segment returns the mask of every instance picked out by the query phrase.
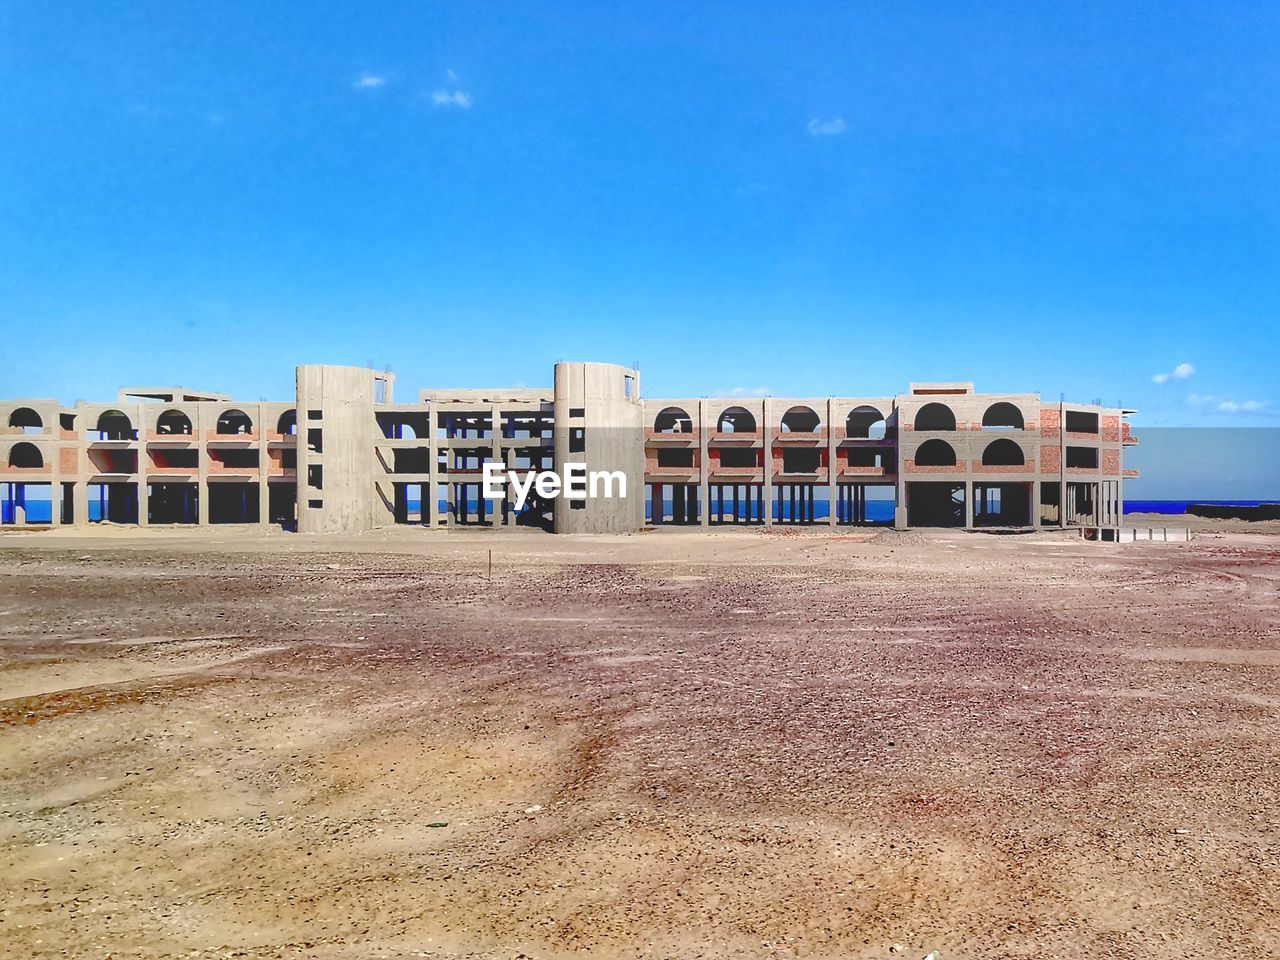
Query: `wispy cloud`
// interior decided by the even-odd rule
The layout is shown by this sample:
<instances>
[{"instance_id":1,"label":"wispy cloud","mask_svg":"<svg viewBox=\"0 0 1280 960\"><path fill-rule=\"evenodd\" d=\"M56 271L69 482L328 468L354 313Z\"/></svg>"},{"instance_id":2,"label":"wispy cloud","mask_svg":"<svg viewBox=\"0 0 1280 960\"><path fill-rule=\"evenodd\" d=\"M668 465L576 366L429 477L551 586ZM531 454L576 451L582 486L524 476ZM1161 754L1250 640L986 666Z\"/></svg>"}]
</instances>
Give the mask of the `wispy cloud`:
<instances>
[{"instance_id":1,"label":"wispy cloud","mask_svg":"<svg viewBox=\"0 0 1280 960\"><path fill-rule=\"evenodd\" d=\"M352 84L353 89L375 89L383 87L387 84L387 78L381 75L365 72L360 75Z\"/></svg>"},{"instance_id":2,"label":"wispy cloud","mask_svg":"<svg viewBox=\"0 0 1280 960\"><path fill-rule=\"evenodd\" d=\"M445 69L446 86L433 90L429 95L433 105L440 108L467 110L472 106L472 98L469 92L462 89L459 75L453 69Z\"/></svg>"},{"instance_id":3,"label":"wispy cloud","mask_svg":"<svg viewBox=\"0 0 1280 960\"><path fill-rule=\"evenodd\" d=\"M1249 400L1238 403L1230 400L1221 401L1217 406L1217 410L1223 413L1256 412L1261 411L1266 405L1264 401Z\"/></svg>"},{"instance_id":4,"label":"wispy cloud","mask_svg":"<svg viewBox=\"0 0 1280 960\"><path fill-rule=\"evenodd\" d=\"M824 120L815 117L808 122L807 129L809 135L814 137L840 135L846 132L847 126L843 118L837 117L828 120Z\"/></svg>"},{"instance_id":5,"label":"wispy cloud","mask_svg":"<svg viewBox=\"0 0 1280 960\"><path fill-rule=\"evenodd\" d=\"M1195 367L1190 363L1184 362L1178 364L1172 371L1168 372L1157 373L1151 377L1152 382L1159 384L1163 384L1171 380L1183 380L1192 376L1195 372Z\"/></svg>"},{"instance_id":6,"label":"wispy cloud","mask_svg":"<svg viewBox=\"0 0 1280 960\"><path fill-rule=\"evenodd\" d=\"M460 89L451 90L439 89L430 93L431 101L437 107L464 109L469 109L473 103L470 94Z\"/></svg>"},{"instance_id":7,"label":"wispy cloud","mask_svg":"<svg viewBox=\"0 0 1280 960\"><path fill-rule=\"evenodd\" d=\"M1269 401L1250 400L1240 401L1211 394L1199 394L1193 393L1188 396L1188 403L1195 406L1226 414L1249 413L1256 413L1268 409Z\"/></svg>"},{"instance_id":8,"label":"wispy cloud","mask_svg":"<svg viewBox=\"0 0 1280 960\"><path fill-rule=\"evenodd\" d=\"M755 397L766 397L772 395L772 389L765 387L752 387L736 386L727 391L723 392L723 396L738 398Z\"/></svg>"}]
</instances>

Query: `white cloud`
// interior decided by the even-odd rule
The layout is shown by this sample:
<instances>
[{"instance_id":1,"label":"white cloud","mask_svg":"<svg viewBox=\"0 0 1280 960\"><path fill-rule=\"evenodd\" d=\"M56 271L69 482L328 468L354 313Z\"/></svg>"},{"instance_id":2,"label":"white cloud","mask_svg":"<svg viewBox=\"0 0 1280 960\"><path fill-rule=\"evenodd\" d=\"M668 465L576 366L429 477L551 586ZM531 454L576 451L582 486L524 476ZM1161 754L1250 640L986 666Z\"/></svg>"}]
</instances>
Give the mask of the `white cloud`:
<instances>
[{"instance_id":1,"label":"white cloud","mask_svg":"<svg viewBox=\"0 0 1280 960\"><path fill-rule=\"evenodd\" d=\"M741 398L746 397L764 397L771 396L772 392L769 388L763 387L749 387L737 386L725 392L723 395L729 397Z\"/></svg>"},{"instance_id":2,"label":"white cloud","mask_svg":"<svg viewBox=\"0 0 1280 960\"><path fill-rule=\"evenodd\" d=\"M445 89L437 89L430 94L431 100L435 106L448 108L469 109L473 103L470 94L460 89L450 91Z\"/></svg>"},{"instance_id":3,"label":"white cloud","mask_svg":"<svg viewBox=\"0 0 1280 960\"><path fill-rule=\"evenodd\" d=\"M1221 402L1216 406L1219 412L1232 414L1242 412L1256 412L1262 410L1266 405L1264 401L1251 400L1240 402L1226 400Z\"/></svg>"},{"instance_id":4,"label":"white cloud","mask_svg":"<svg viewBox=\"0 0 1280 960\"><path fill-rule=\"evenodd\" d=\"M1187 400L1190 405L1200 407L1211 407L1214 411L1227 414L1246 413L1255 413L1265 410L1269 405L1268 401L1251 400L1238 401L1211 394L1202 394L1190 393Z\"/></svg>"},{"instance_id":5,"label":"white cloud","mask_svg":"<svg viewBox=\"0 0 1280 960\"><path fill-rule=\"evenodd\" d=\"M352 85L354 89L373 89L380 88L386 85L387 81L384 76L374 74L366 72L362 74Z\"/></svg>"},{"instance_id":6,"label":"white cloud","mask_svg":"<svg viewBox=\"0 0 1280 960\"><path fill-rule=\"evenodd\" d=\"M1158 373L1152 376L1152 382L1159 384L1163 384L1172 379L1180 380L1190 378L1195 372L1195 367L1190 363L1184 362L1178 364L1171 372L1165 373Z\"/></svg>"},{"instance_id":7,"label":"white cloud","mask_svg":"<svg viewBox=\"0 0 1280 960\"><path fill-rule=\"evenodd\" d=\"M844 120L838 117L825 121L815 117L808 122L807 129L809 135L814 137L838 135L843 134L848 129Z\"/></svg>"}]
</instances>

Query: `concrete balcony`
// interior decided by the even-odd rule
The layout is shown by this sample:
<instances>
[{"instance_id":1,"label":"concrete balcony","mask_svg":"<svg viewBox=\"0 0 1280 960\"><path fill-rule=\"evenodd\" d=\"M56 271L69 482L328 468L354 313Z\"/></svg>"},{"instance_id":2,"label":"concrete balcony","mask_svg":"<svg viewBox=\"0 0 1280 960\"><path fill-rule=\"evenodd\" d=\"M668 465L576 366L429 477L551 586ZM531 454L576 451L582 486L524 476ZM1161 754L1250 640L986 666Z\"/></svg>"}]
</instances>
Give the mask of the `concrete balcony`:
<instances>
[{"instance_id":1,"label":"concrete balcony","mask_svg":"<svg viewBox=\"0 0 1280 960\"><path fill-rule=\"evenodd\" d=\"M764 474L763 468L757 466L739 467L709 466L708 478L719 479L735 479L741 481L752 481L763 482Z\"/></svg>"},{"instance_id":2,"label":"concrete balcony","mask_svg":"<svg viewBox=\"0 0 1280 960\"><path fill-rule=\"evenodd\" d=\"M903 465L903 475L952 475L962 479L966 474L966 469L964 463L958 463L954 465L916 465L912 459L907 459Z\"/></svg>"},{"instance_id":3,"label":"concrete balcony","mask_svg":"<svg viewBox=\"0 0 1280 960\"><path fill-rule=\"evenodd\" d=\"M751 432L723 432L717 431L711 433L708 441L710 446L758 446L762 444L762 435L759 431Z\"/></svg>"},{"instance_id":4,"label":"concrete balcony","mask_svg":"<svg viewBox=\"0 0 1280 960\"><path fill-rule=\"evenodd\" d=\"M651 469L647 469L645 473L645 482L662 483L682 483L686 484L700 482L700 472L698 467L656 467Z\"/></svg>"},{"instance_id":5,"label":"concrete balcony","mask_svg":"<svg viewBox=\"0 0 1280 960\"><path fill-rule=\"evenodd\" d=\"M700 433L696 430L685 432L658 432L646 427L644 433L645 445L671 446L682 447L696 445L699 441Z\"/></svg>"},{"instance_id":6,"label":"concrete balcony","mask_svg":"<svg viewBox=\"0 0 1280 960\"><path fill-rule=\"evenodd\" d=\"M205 446L210 447L252 447L259 442L259 435L255 434L205 434Z\"/></svg>"},{"instance_id":7,"label":"concrete balcony","mask_svg":"<svg viewBox=\"0 0 1280 960\"><path fill-rule=\"evenodd\" d=\"M35 478L52 475L52 465L47 463L40 466L27 467L11 466L0 462L0 476L18 480L29 477Z\"/></svg>"},{"instance_id":8,"label":"concrete balcony","mask_svg":"<svg viewBox=\"0 0 1280 960\"><path fill-rule=\"evenodd\" d=\"M825 430L800 432L796 431L775 431L772 438L772 445L777 446L818 446L826 443L827 435Z\"/></svg>"},{"instance_id":9,"label":"concrete balcony","mask_svg":"<svg viewBox=\"0 0 1280 960\"><path fill-rule=\"evenodd\" d=\"M875 438L846 436L841 433L837 439L837 445L841 447L857 447L861 446L876 447L895 447L897 442L896 438L883 437Z\"/></svg>"},{"instance_id":10,"label":"concrete balcony","mask_svg":"<svg viewBox=\"0 0 1280 960\"><path fill-rule=\"evenodd\" d=\"M135 439L91 439L87 441L89 447L95 449L129 449L136 448L139 442Z\"/></svg>"},{"instance_id":11,"label":"concrete balcony","mask_svg":"<svg viewBox=\"0 0 1280 960\"><path fill-rule=\"evenodd\" d=\"M772 478L774 482L791 483L808 483L827 482L828 478L827 470L824 468L816 471L790 471L778 470L773 473Z\"/></svg>"},{"instance_id":12,"label":"concrete balcony","mask_svg":"<svg viewBox=\"0 0 1280 960\"><path fill-rule=\"evenodd\" d=\"M976 474L1033 474L1037 471L1034 462L1026 462L1022 464L1000 465L984 465L980 459L976 459L971 462L971 469Z\"/></svg>"}]
</instances>

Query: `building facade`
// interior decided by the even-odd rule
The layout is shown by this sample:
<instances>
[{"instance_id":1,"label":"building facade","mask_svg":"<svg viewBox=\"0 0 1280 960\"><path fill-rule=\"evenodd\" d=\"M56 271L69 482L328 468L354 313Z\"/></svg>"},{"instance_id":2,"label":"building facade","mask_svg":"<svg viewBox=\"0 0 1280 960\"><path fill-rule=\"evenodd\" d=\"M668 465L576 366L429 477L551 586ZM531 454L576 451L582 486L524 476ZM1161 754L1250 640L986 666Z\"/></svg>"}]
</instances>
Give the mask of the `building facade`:
<instances>
[{"instance_id":1,"label":"building facade","mask_svg":"<svg viewBox=\"0 0 1280 960\"><path fill-rule=\"evenodd\" d=\"M978 394L971 383L912 383L906 393L884 397L644 399L637 371L604 363L558 363L549 388L423 390L415 403L396 403L392 375L359 367L300 365L293 401L243 403L221 394L175 388L124 388L114 402L61 405L53 400L0 401L0 521L7 525L278 525L304 532L352 533L395 524L539 528L560 533L625 533L650 525L853 525L1115 529L1123 514L1124 449L1133 443L1125 409L1041 400L1037 394ZM528 482L532 473L570 474L605 477L598 496L566 495Z\"/></svg>"}]
</instances>

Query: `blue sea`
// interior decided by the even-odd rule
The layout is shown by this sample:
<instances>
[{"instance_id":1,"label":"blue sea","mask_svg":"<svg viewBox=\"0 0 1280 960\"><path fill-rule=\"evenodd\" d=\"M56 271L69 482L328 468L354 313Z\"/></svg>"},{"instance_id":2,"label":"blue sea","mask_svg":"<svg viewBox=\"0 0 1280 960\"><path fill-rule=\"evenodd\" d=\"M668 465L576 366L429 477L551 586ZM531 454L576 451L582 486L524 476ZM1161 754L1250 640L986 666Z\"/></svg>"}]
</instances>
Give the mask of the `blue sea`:
<instances>
[{"instance_id":1,"label":"blue sea","mask_svg":"<svg viewBox=\"0 0 1280 960\"><path fill-rule=\"evenodd\" d=\"M1185 514L1188 506L1193 503L1218 505L1247 506L1280 503L1275 500L1195 500L1125 500L1125 514L1143 513L1173 515ZM868 500L866 504L867 518L873 522L890 522L893 518L894 503L890 500ZM26 510L28 522L47 523L51 518L50 501L28 499ZM6 497L0 497L0 523L13 523L12 509ZM813 505L814 518L825 518L828 514L828 503L818 499ZM90 500L88 507L91 522L100 519L100 504L95 500ZM783 503L783 519L790 519L790 505L788 501ZM408 505L411 512L418 512L420 505L418 501L410 501ZM726 500L724 507L727 516L731 511L731 502ZM440 509L443 514L447 509L446 501L440 501ZM666 503L668 514L673 507L669 499ZM746 517L746 506L742 505L740 515ZM650 509L646 503L646 519L650 518ZM470 505L474 511L476 503L472 497Z\"/></svg>"},{"instance_id":2,"label":"blue sea","mask_svg":"<svg viewBox=\"0 0 1280 960\"><path fill-rule=\"evenodd\" d=\"M1124 506L1124 513L1146 513L1180 515L1185 514L1189 505L1196 504L1227 506L1258 506L1280 502L1273 500L1249 500L1245 499L1221 500L1196 499L1190 500L1138 500L1126 499Z\"/></svg>"}]
</instances>

